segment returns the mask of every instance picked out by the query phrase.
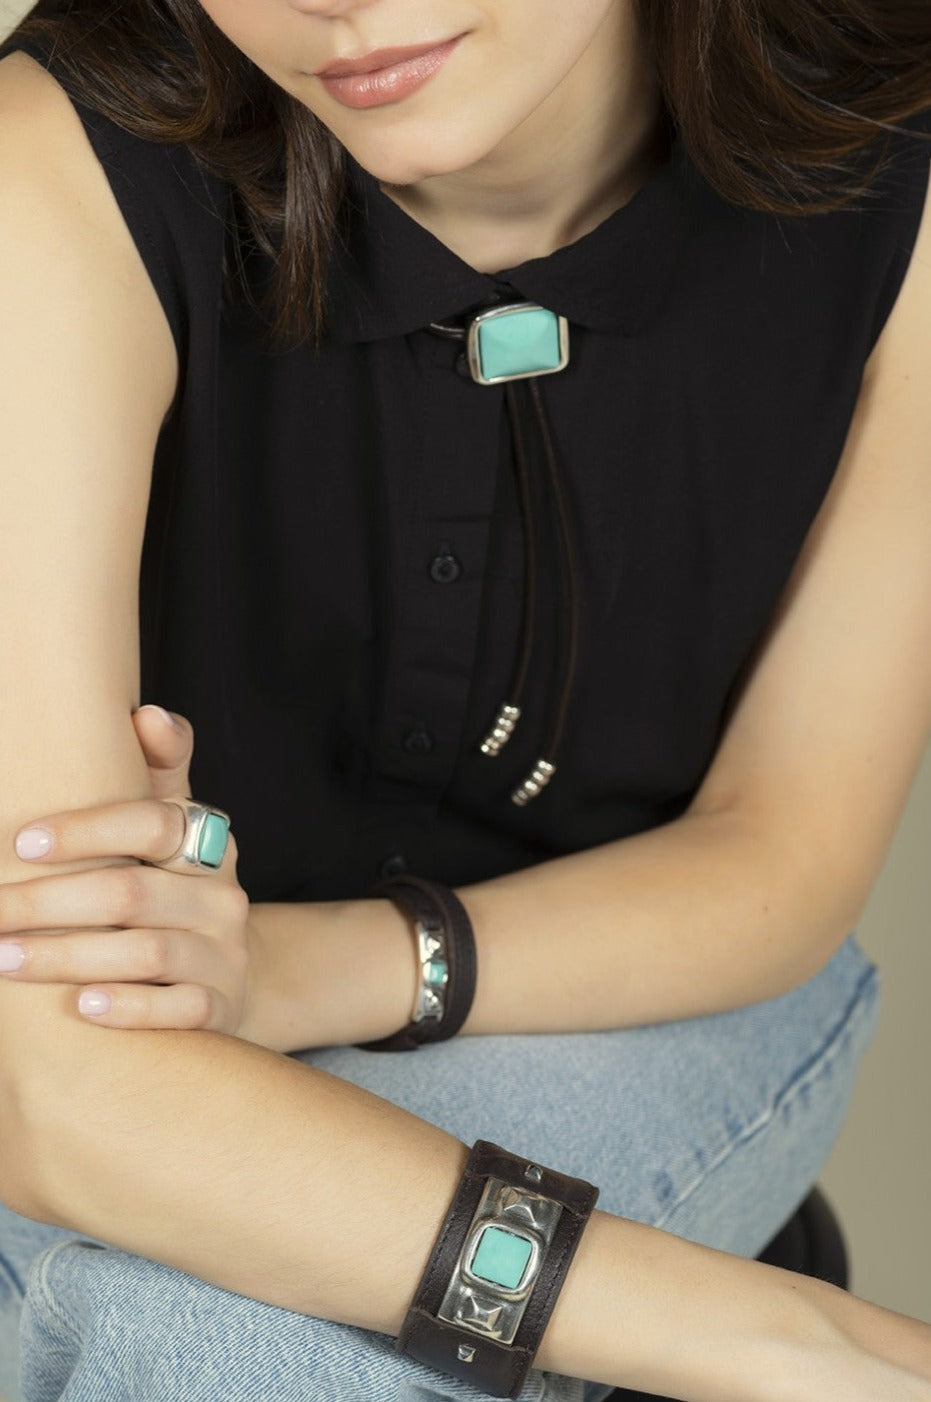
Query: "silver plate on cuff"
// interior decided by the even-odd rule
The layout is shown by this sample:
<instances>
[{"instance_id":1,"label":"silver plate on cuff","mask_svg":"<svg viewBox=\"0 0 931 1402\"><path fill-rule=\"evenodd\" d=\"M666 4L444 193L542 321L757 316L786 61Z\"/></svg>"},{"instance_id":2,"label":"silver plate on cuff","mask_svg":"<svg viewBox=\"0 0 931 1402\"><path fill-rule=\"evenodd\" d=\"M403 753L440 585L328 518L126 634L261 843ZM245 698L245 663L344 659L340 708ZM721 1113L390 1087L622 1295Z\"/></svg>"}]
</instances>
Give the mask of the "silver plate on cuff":
<instances>
[{"instance_id":1,"label":"silver plate on cuff","mask_svg":"<svg viewBox=\"0 0 931 1402\"><path fill-rule=\"evenodd\" d=\"M491 1177L487 1182L438 1313L440 1319L506 1345L513 1343L563 1210L560 1203ZM473 1275L470 1269L480 1235L487 1226L499 1227L528 1242L532 1248L530 1258L518 1288L511 1290Z\"/></svg>"}]
</instances>

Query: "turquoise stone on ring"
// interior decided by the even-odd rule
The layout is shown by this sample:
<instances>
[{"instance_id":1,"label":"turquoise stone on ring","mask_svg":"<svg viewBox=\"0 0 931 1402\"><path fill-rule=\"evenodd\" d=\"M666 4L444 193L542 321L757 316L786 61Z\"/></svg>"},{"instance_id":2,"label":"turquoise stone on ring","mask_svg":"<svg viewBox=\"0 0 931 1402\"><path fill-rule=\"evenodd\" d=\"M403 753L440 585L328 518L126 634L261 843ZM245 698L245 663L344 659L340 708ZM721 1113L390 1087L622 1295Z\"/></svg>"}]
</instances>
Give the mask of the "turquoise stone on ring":
<instances>
[{"instance_id":1,"label":"turquoise stone on ring","mask_svg":"<svg viewBox=\"0 0 931 1402\"><path fill-rule=\"evenodd\" d=\"M196 860L203 865L216 870L221 866L228 843L230 827L229 819L214 810L207 814L202 824L199 835Z\"/></svg>"},{"instance_id":2,"label":"turquoise stone on ring","mask_svg":"<svg viewBox=\"0 0 931 1402\"><path fill-rule=\"evenodd\" d=\"M565 319L535 304L518 304L495 308L474 317L468 327L467 352L472 376L479 383L488 385L559 372L568 364L568 325Z\"/></svg>"}]
</instances>

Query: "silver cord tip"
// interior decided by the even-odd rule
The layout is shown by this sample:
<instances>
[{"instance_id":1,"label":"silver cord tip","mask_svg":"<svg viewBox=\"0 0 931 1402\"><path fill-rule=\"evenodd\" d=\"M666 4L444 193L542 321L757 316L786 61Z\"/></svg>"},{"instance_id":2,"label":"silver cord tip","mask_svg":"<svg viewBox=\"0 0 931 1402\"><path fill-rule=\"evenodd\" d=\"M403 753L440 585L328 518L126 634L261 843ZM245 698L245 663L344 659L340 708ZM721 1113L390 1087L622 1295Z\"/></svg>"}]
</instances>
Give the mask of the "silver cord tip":
<instances>
[{"instance_id":1,"label":"silver cord tip","mask_svg":"<svg viewBox=\"0 0 931 1402\"><path fill-rule=\"evenodd\" d=\"M492 728L480 746L482 753L491 757L497 756L511 737L521 714L521 708L508 704L504 704L496 717Z\"/></svg>"},{"instance_id":2,"label":"silver cord tip","mask_svg":"<svg viewBox=\"0 0 931 1402\"><path fill-rule=\"evenodd\" d=\"M516 806L525 806L528 802L537 797L550 782L556 771L556 766L545 759L540 759L529 776L511 795L512 801Z\"/></svg>"}]
</instances>

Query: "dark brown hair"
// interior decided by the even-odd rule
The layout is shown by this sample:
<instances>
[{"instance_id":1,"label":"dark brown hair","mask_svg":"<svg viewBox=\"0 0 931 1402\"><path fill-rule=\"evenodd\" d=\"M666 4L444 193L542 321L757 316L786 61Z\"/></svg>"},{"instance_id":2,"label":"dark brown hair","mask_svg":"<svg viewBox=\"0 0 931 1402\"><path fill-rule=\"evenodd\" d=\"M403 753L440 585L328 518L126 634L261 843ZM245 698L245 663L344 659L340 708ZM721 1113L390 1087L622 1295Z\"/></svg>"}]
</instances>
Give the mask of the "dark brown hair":
<instances>
[{"instance_id":1,"label":"dark brown hair","mask_svg":"<svg viewBox=\"0 0 931 1402\"><path fill-rule=\"evenodd\" d=\"M862 195L883 156L888 129L931 107L931 5L928 0L635 0L669 117L696 167L725 200L780 215L828 211ZM195 0L40 0L16 32L55 52L56 73L74 95L143 139L186 144L209 169L233 184L239 213L241 264L251 245L274 257L276 271L267 306L275 334L294 339L319 329L324 315L323 274L344 204L344 156L336 140L310 112L269 80L223 36Z\"/></svg>"}]
</instances>

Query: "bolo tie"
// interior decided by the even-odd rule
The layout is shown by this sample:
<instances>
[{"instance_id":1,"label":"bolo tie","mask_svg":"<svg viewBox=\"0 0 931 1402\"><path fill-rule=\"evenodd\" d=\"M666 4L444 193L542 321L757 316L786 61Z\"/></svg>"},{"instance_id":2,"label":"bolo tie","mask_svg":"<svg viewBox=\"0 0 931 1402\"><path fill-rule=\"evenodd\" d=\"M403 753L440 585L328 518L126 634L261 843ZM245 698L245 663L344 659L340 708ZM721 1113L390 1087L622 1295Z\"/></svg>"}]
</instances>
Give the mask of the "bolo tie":
<instances>
[{"instance_id":1,"label":"bolo tie","mask_svg":"<svg viewBox=\"0 0 931 1402\"><path fill-rule=\"evenodd\" d=\"M537 637L539 543L535 520L538 509L549 519L562 565L559 578L561 601L557 629L559 692L551 711L540 756L526 778L512 792L511 801L521 808L540 795L555 776L557 755L565 730L568 708L577 665L580 610L577 558L564 476L539 381L544 376L561 372L569 362L569 333L566 319L536 304L524 302L498 306L470 316L460 324L431 323L429 329L436 334L462 343L471 379L483 386L503 385L512 449L513 464L524 539L524 577L523 610L516 661L506 696L479 748L489 759L498 757L511 739L522 717L527 679Z\"/></svg>"}]
</instances>

